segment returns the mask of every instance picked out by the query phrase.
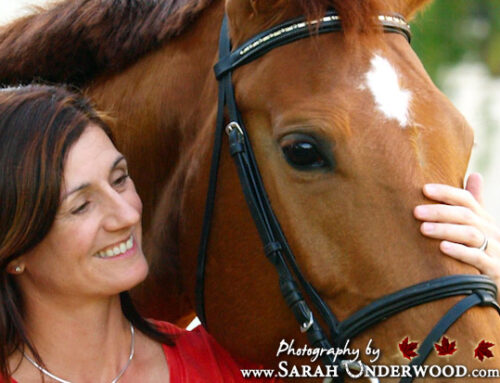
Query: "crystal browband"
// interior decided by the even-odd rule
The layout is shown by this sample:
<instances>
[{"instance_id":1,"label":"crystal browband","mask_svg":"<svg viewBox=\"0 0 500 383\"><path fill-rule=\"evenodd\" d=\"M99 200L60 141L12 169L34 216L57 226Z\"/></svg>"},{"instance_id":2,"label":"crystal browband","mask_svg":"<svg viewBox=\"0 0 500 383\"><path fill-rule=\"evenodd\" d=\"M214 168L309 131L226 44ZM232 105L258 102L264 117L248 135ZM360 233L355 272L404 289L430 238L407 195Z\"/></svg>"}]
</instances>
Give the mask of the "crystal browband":
<instances>
[{"instance_id":1,"label":"crystal browband","mask_svg":"<svg viewBox=\"0 0 500 383\"><path fill-rule=\"evenodd\" d=\"M299 22L286 27L281 28L266 35L246 46L239 51L240 56L244 55L253 49L265 42L295 30L304 29L318 24L319 23L340 23L340 17L335 14L316 20ZM378 20L385 26L394 27L399 26L410 41L411 37L410 27L403 17L398 15L379 15ZM395 25L390 25L387 23L392 23Z\"/></svg>"},{"instance_id":2,"label":"crystal browband","mask_svg":"<svg viewBox=\"0 0 500 383\"><path fill-rule=\"evenodd\" d=\"M337 13L333 11L329 11L325 16L319 19L309 21L302 17L291 20L261 33L250 39L232 51L230 55L223 58L219 62L215 67L216 78L219 78L228 71L245 64L264 54L270 50L305 37L311 33L311 26L315 27L314 31L320 34L342 30L341 19ZM411 31L409 25L402 16L395 14L391 15L380 15L377 17L385 32L402 34L410 43L411 37Z\"/></svg>"}]
</instances>

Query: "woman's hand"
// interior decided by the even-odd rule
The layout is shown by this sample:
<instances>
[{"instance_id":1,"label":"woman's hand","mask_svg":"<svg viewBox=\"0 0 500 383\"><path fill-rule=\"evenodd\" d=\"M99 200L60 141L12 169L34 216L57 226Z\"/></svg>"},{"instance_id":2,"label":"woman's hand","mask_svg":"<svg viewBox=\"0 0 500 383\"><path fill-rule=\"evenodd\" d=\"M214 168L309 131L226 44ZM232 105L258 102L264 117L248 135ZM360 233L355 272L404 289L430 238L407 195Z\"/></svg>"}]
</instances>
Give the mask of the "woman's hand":
<instances>
[{"instance_id":1,"label":"woman's hand","mask_svg":"<svg viewBox=\"0 0 500 383\"><path fill-rule=\"evenodd\" d=\"M414 210L414 216L424 222L420 225L422 234L428 237L442 240L439 247L443 253L456 259L474 266L482 273L491 277L500 288L500 229L496 225L493 218L482 208L483 179L478 173L473 173L468 178L465 190L441 184L426 184L423 190L425 197L440 203L434 204L419 205ZM487 246L485 250L481 249L487 239Z\"/></svg>"}]
</instances>

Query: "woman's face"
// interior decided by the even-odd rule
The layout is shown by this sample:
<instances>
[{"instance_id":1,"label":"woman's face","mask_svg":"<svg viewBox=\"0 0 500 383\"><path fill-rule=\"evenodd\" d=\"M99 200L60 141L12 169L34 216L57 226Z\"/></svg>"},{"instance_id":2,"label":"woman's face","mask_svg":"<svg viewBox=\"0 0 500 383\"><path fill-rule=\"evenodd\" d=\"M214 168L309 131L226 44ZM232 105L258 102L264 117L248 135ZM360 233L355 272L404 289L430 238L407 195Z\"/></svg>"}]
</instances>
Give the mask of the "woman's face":
<instances>
[{"instance_id":1,"label":"woman's face","mask_svg":"<svg viewBox=\"0 0 500 383\"><path fill-rule=\"evenodd\" d=\"M52 297L72 296L103 297L110 296L131 288L143 280L147 276L148 268L141 246L141 220L142 204L132 181L129 177L125 159L117 150L102 129L92 125L87 127L79 139L70 149L65 163L61 201L55 221L47 236L32 250L23 256L25 271L18 277L21 288L26 293L42 294L47 291Z\"/></svg>"}]
</instances>

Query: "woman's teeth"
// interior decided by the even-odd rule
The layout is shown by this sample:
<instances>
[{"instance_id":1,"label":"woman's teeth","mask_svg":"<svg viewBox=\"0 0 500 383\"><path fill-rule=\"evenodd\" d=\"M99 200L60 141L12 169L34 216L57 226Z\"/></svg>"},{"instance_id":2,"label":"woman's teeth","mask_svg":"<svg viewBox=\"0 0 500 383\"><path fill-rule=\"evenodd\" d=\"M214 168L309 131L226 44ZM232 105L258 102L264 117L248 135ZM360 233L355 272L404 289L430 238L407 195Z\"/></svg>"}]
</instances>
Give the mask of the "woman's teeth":
<instances>
[{"instance_id":1,"label":"woman's teeth","mask_svg":"<svg viewBox=\"0 0 500 383\"><path fill-rule=\"evenodd\" d=\"M133 238L133 236L130 236L128 240L116 245L112 248L97 253L96 256L100 258L104 258L116 256L124 253L128 250L132 248L134 243Z\"/></svg>"}]
</instances>

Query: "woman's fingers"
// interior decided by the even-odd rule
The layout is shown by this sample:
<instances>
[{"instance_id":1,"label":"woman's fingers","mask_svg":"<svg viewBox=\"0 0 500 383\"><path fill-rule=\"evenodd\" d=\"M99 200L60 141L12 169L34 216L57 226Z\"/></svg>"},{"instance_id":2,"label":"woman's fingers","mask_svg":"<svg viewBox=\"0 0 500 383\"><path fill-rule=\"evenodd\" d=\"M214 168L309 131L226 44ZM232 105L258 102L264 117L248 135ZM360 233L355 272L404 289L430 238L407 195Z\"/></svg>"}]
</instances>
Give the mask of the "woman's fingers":
<instances>
[{"instance_id":1,"label":"woman's fingers","mask_svg":"<svg viewBox=\"0 0 500 383\"><path fill-rule=\"evenodd\" d=\"M481 272L488 267L489 257L483 252L476 248L472 248L464 245L453 242L443 241L440 245L441 251L450 256L465 263L472 264L476 266Z\"/></svg>"},{"instance_id":2,"label":"woman's fingers","mask_svg":"<svg viewBox=\"0 0 500 383\"><path fill-rule=\"evenodd\" d=\"M469 208L461 206L455 206L439 204L429 204L427 205L419 205L414 210L414 214L417 219L424 221L441 222L461 224L477 225L478 216L469 209Z\"/></svg>"},{"instance_id":3,"label":"woman's fingers","mask_svg":"<svg viewBox=\"0 0 500 383\"><path fill-rule=\"evenodd\" d=\"M482 207L470 191L453 187L448 185L436 184L426 184L423 189L424 195L430 199L450 205L467 207L477 214L483 215L484 211Z\"/></svg>"},{"instance_id":4,"label":"woman's fingers","mask_svg":"<svg viewBox=\"0 0 500 383\"><path fill-rule=\"evenodd\" d=\"M481 273L489 276L496 282L497 286L500 286L500 258L496 256L489 256L487 253L489 250L489 245L487 250L487 252L482 251L476 248L448 241L442 241L440 245L440 249L445 254L465 263L472 265L478 269ZM498 254L498 248L494 248L491 252Z\"/></svg>"},{"instance_id":5,"label":"woman's fingers","mask_svg":"<svg viewBox=\"0 0 500 383\"><path fill-rule=\"evenodd\" d=\"M483 180L479 174L473 172L467 181L465 190L442 184L425 184L423 191L425 196L438 203L417 206L414 210L414 216L422 222L420 229L422 234L430 238L441 240L440 248L443 253L458 260L473 266L483 273L489 276L500 286L500 229L496 225L493 218L486 212L482 206ZM488 239L487 246L483 251L481 248Z\"/></svg>"},{"instance_id":6,"label":"woman's fingers","mask_svg":"<svg viewBox=\"0 0 500 383\"><path fill-rule=\"evenodd\" d=\"M431 238L439 239L464 245L474 248L479 248L484 242L486 238L483 232L474 226L446 223L423 222L420 229L423 234Z\"/></svg>"},{"instance_id":7,"label":"woman's fingers","mask_svg":"<svg viewBox=\"0 0 500 383\"><path fill-rule=\"evenodd\" d=\"M484 182L482 176L478 173L471 173L468 178L466 184L465 189L469 191L482 207L484 204L483 194L484 186Z\"/></svg>"}]
</instances>

